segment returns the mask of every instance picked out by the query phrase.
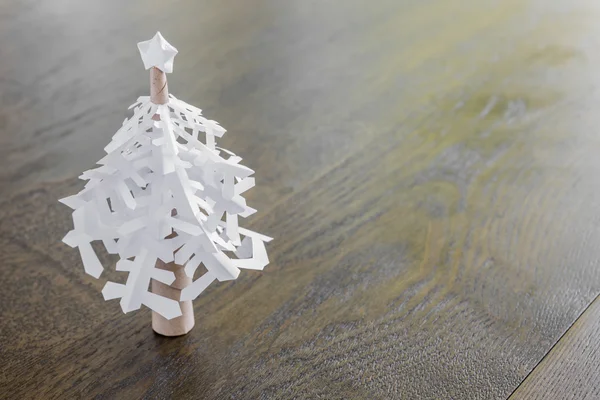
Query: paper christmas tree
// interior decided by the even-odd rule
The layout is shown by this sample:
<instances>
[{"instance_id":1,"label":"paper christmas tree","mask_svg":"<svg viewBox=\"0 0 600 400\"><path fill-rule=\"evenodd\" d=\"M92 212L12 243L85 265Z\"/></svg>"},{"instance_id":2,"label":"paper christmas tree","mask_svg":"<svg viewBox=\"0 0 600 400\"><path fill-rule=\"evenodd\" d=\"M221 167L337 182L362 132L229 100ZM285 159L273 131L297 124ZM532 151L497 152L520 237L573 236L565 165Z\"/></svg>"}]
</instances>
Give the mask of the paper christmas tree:
<instances>
[{"instance_id":1,"label":"paper christmas tree","mask_svg":"<svg viewBox=\"0 0 600 400\"><path fill-rule=\"evenodd\" d=\"M99 167L84 172L79 178L88 181L83 190L60 201L73 209L74 228L62 240L70 246L78 248L86 272L97 279L104 269L91 245L94 240L102 241L108 253L120 255L115 270L128 273L126 284L108 281L101 292L106 300L119 298L123 312L138 310L143 304L168 320L182 316L180 301L194 300L211 282L237 279L241 269L262 270L268 263L265 244L272 239L238 226L239 217L247 217L257 211L247 205L241 194L254 186L253 170L240 164L242 158L217 146L215 140L226 132L217 122L203 117L201 110L168 94L165 72L171 74L176 50L158 32L151 40L138 43L144 66L151 71L151 96L140 97L131 107L134 115L125 120L104 150L108 153L98 161ZM164 287L172 286L180 298L172 298L149 290L151 279ZM196 279L191 280L201 263L207 271Z\"/></svg>"}]
</instances>

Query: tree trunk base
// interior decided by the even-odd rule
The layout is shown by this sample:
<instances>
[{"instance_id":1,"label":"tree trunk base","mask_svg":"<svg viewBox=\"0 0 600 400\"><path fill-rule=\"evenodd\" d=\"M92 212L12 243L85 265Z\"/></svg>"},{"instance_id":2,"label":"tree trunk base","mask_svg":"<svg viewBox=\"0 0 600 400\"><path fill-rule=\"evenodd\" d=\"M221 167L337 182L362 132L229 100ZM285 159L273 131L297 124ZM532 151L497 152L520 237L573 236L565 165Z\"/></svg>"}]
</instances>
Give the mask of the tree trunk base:
<instances>
[{"instance_id":1,"label":"tree trunk base","mask_svg":"<svg viewBox=\"0 0 600 400\"><path fill-rule=\"evenodd\" d=\"M155 332L161 335L171 337L185 335L194 327L195 322L192 301L185 301L180 303L182 314L181 316L168 320L156 312L152 311L152 327ZM158 260L156 267L162 269L174 272L176 279L171 286L169 286L152 279L152 292L159 295L176 300L180 299L181 290L193 281L185 273L184 268L173 263L166 264Z\"/></svg>"}]
</instances>

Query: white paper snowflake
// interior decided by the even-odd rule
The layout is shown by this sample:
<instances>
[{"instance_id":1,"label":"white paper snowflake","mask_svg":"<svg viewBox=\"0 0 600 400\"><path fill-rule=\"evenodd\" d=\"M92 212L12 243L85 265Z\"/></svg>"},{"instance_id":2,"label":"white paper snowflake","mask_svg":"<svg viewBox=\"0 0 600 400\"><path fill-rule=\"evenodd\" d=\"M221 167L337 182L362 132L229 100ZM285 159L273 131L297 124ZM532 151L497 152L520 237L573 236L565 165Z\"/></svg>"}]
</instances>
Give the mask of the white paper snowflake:
<instances>
[{"instance_id":1,"label":"white paper snowflake","mask_svg":"<svg viewBox=\"0 0 600 400\"><path fill-rule=\"evenodd\" d=\"M236 279L241 269L262 270L269 262L264 243L272 239L238 226L238 217L247 217L257 211L247 205L241 194L254 186L253 171L240 164L241 158L216 146L215 137L222 137L225 131L217 122L203 118L201 110L170 95L167 104L153 104L148 96L139 98L131 107L134 116L126 120L105 148L106 154L98 163L99 167L84 172L79 179L88 180L83 191L59 200L73 209L74 228L62 240L71 247L78 247L86 273L98 278L104 270L90 243L95 240L101 240L109 253L120 255L115 270L129 272L126 285L108 281L101 292L106 300L119 298L123 312L137 310L143 304L169 319L182 315L178 301L149 292L151 278L170 286L175 279L173 272L155 268L158 259L184 266L186 274L192 278L201 263L208 271L182 290L180 301L195 299L214 279L221 281ZM172 59L177 51L158 34L151 41L140 43L140 52L153 51L149 68L161 63L172 69ZM160 60L161 48L165 57Z\"/></svg>"}]
</instances>

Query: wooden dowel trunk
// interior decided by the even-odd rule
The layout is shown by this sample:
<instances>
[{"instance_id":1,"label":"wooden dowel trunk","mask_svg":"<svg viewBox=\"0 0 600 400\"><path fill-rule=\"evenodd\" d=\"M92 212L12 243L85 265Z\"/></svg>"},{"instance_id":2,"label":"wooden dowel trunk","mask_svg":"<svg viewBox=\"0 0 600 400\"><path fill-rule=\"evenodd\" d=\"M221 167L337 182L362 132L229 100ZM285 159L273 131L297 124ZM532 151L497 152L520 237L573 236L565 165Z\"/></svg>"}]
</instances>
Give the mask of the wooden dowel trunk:
<instances>
[{"instance_id":1,"label":"wooden dowel trunk","mask_svg":"<svg viewBox=\"0 0 600 400\"><path fill-rule=\"evenodd\" d=\"M157 333L166 336L178 336L186 334L192 329L195 323L193 309L192 301L180 302L182 316L169 320L152 310L152 328ZM155 267L174 272L176 279L171 286L167 285L152 279L151 289L153 293L179 301L182 289L192 283L192 279L186 275L183 267L173 263L166 264L159 259ZM165 72L153 66L150 70L150 83L151 101L156 104L166 104L168 101L168 86ZM153 119L158 120L161 118L157 115L153 115Z\"/></svg>"},{"instance_id":2,"label":"wooden dowel trunk","mask_svg":"<svg viewBox=\"0 0 600 400\"><path fill-rule=\"evenodd\" d=\"M192 301L180 302L182 312L182 316L168 320L156 312L152 311L152 328L157 333L166 336L178 336L186 334L193 328L195 324ZM173 284L170 286L156 280L152 280L152 292L159 295L176 300L180 299L181 290L191 283L192 279L187 276L183 267L172 263L166 264L158 259L156 267L173 272L176 278Z\"/></svg>"}]
</instances>

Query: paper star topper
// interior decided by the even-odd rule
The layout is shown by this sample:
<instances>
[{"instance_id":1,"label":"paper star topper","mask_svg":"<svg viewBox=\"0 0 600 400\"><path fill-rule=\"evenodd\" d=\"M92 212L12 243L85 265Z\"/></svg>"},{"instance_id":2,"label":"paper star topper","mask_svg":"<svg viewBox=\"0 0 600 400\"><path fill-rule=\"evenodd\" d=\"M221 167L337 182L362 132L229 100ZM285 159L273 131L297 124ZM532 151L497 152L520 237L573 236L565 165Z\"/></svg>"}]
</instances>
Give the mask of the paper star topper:
<instances>
[{"instance_id":1,"label":"paper star topper","mask_svg":"<svg viewBox=\"0 0 600 400\"><path fill-rule=\"evenodd\" d=\"M173 63L175 55L178 53L177 49L167 42L161 34L158 31L153 38L147 41L139 42L137 45L143 61L145 69L149 69L155 67L166 73L173 73Z\"/></svg>"}]
</instances>

